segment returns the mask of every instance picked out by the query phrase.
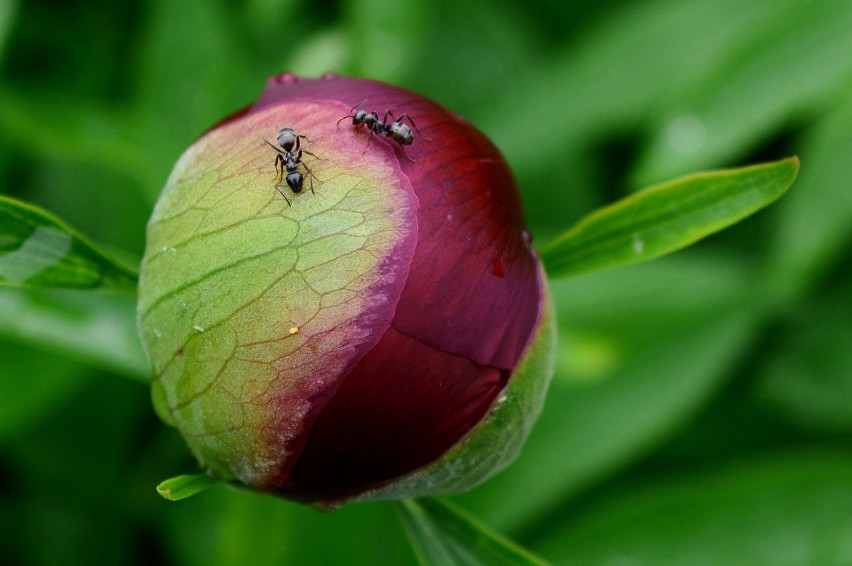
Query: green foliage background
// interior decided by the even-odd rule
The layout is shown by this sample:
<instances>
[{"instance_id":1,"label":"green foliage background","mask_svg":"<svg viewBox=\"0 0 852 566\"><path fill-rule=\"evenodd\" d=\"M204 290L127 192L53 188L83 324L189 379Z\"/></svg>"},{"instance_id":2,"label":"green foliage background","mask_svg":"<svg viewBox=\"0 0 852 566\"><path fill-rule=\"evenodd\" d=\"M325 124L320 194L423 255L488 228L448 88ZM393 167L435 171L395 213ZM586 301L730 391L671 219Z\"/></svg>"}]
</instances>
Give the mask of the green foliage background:
<instances>
[{"instance_id":1,"label":"green foliage background","mask_svg":"<svg viewBox=\"0 0 852 566\"><path fill-rule=\"evenodd\" d=\"M261 0L70 2L0 0L0 192L48 208L131 265L141 258L146 220L175 159L201 132L224 116L255 99L267 76L286 69L312 76L328 70L385 80L423 93L459 113L492 137L510 161L523 193L528 222L537 242L545 241L588 212L641 187L692 171L800 155L803 169L791 192L772 208L689 250L654 262L555 282L560 328L559 366L542 419L519 461L496 479L453 500L458 505L556 564L647 563L852 564L852 104L852 4L847 0L540 0L533 3L357 0L322 3ZM0 288L0 555L5 563L50 564L410 564L416 560L390 504L355 504L329 516L288 502L218 489L177 504L162 500L153 489L160 479L196 469L177 433L155 419L144 384L147 368L132 324L133 296Z\"/></svg>"}]
</instances>

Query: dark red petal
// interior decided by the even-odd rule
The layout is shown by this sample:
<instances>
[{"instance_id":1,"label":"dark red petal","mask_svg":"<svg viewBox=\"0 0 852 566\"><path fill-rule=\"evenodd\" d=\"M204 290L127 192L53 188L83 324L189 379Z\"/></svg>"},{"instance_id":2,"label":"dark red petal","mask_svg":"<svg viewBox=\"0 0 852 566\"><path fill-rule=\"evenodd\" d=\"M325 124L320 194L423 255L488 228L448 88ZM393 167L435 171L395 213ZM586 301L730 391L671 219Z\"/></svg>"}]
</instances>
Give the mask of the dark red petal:
<instances>
[{"instance_id":1,"label":"dark red petal","mask_svg":"<svg viewBox=\"0 0 852 566\"><path fill-rule=\"evenodd\" d=\"M301 456L280 490L283 494L308 501L341 498L428 464L440 456L483 417L505 384L509 372L476 364L467 359L436 350L391 328L374 349L353 371L322 411L309 434Z\"/></svg>"}]
</instances>

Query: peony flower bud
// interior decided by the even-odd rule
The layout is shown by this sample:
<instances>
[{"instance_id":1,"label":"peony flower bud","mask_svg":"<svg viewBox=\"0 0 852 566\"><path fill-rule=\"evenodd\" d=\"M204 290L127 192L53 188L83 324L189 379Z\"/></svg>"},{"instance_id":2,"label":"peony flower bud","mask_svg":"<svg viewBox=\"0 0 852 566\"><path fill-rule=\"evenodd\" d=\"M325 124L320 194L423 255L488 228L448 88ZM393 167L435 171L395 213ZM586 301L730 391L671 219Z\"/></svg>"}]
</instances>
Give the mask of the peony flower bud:
<instances>
[{"instance_id":1,"label":"peony flower bud","mask_svg":"<svg viewBox=\"0 0 852 566\"><path fill-rule=\"evenodd\" d=\"M161 419L179 429L195 456L212 475L308 503L333 506L350 500L420 496L466 490L503 468L516 456L540 409L552 369L554 324L545 277L525 231L517 188L505 160L485 137L464 120L421 96L378 82L329 75L315 81L284 74L270 79L258 102L205 132L178 161L150 220L139 290L139 326L153 369L153 403ZM377 112L375 128L352 122L356 111ZM413 137L413 144L391 130L405 124ZM301 190L291 189L286 176L301 173ZM277 139L284 127L294 131Z\"/></svg>"}]
</instances>

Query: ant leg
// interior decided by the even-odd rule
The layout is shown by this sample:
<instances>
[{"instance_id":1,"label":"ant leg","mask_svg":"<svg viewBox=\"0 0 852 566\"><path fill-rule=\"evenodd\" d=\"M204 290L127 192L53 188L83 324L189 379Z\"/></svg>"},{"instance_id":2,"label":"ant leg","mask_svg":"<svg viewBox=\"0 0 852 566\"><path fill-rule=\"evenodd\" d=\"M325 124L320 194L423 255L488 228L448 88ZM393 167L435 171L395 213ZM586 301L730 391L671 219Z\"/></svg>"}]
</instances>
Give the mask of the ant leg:
<instances>
[{"instance_id":1,"label":"ant leg","mask_svg":"<svg viewBox=\"0 0 852 566\"><path fill-rule=\"evenodd\" d=\"M408 113L404 113L394 120L400 124L404 120L408 120L414 129L419 136L421 134L418 128L413 120L406 114ZM424 140L431 141L431 138L424 137ZM390 117L393 117L392 113Z\"/></svg>"},{"instance_id":2,"label":"ant leg","mask_svg":"<svg viewBox=\"0 0 852 566\"><path fill-rule=\"evenodd\" d=\"M284 164L284 160L282 156L278 154L275 159L274 166L275 166L276 176L273 180L277 180L280 183L283 177Z\"/></svg>"},{"instance_id":3,"label":"ant leg","mask_svg":"<svg viewBox=\"0 0 852 566\"><path fill-rule=\"evenodd\" d=\"M320 160L323 158L320 158L311 152L310 152L306 150L300 150L306 154L311 156L316 159Z\"/></svg>"},{"instance_id":4,"label":"ant leg","mask_svg":"<svg viewBox=\"0 0 852 566\"><path fill-rule=\"evenodd\" d=\"M304 163L301 164L305 167L311 180L310 181L310 188L312 193L315 194L314 188L313 185L313 181L316 177L312 170L309 166Z\"/></svg>"},{"instance_id":5,"label":"ant leg","mask_svg":"<svg viewBox=\"0 0 852 566\"><path fill-rule=\"evenodd\" d=\"M290 207L292 206L289 200L281 189L281 185L276 183L275 187L276 189L281 195Z\"/></svg>"},{"instance_id":6,"label":"ant leg","mask_svg":"<svg viewBox=\"0 0 852 566\"><path fill-rule=\"evenodd\" d=\"M420 133L419 130L414 122L407 114L408 113L405 113L401 115L394 121L396 121L400 123L405 119L407 119L418 134Z\"/></svg>"},{"instance_id":7,"label":"ant leg","mask_svg":"<svg viewBox=\"0 0 852 566\"><path fill-rule=\"evenodd\" d=\"M276 147L270 142L264 138L264 142L277 152L276 157L274 163L277 175L276 179L280 182L283 178L284 166L284 159L282 150Z\"/></svg>"}]
</instances>

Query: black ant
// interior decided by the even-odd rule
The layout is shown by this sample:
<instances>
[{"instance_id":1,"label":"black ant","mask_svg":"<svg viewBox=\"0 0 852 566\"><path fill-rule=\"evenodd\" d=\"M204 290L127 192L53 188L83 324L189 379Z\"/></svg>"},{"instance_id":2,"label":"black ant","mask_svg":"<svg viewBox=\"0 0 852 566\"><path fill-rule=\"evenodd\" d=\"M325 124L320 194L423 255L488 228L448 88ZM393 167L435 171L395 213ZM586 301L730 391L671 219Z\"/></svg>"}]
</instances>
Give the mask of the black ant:
<instances>
[{"instance_id":1,"label":"black ant","mask_svg":"<svg viewBox=\"0 0 852 566\"><path fill-rule=\"evenodd\" d=\"M366 98L350 109L351 114L338 120L337 125L342 121L351 117L353 125L358 126L365 124L370 132L370 144L373 134L383 135L392 139L402 146L411 145L414 140L414 134L410 128L401 122L408 120L415 131L419 132L413 120L405 113L396 118L390 110L386 111L380 122L376 111L368 113L361 108L367 102ZM389 116L392 121L388 123Z\"/></svg>"},{"instance_id":2,"label":"black ant","mask_svg":"<svg viewBox=\"0 0 852 566\"><path fill-rule=\"evenodd\" d=\"M318 159L316 155L300 148L300 138L310 141L305 135L299 135L291 128L282 128L277 135L277 140L283 151L264 138L265 143L277 152L275 159L275 165L278 183L274 186L285 200L288 206L292 206L289 200L281 189L285 181L294 194L300 193L303 187L304 177L298 169L298 165L302 163L311 179L311 192L315 194L313 187L313 181L314 175L311 169L301 161L303 153Z\"/></svg>"}]
</instances>

